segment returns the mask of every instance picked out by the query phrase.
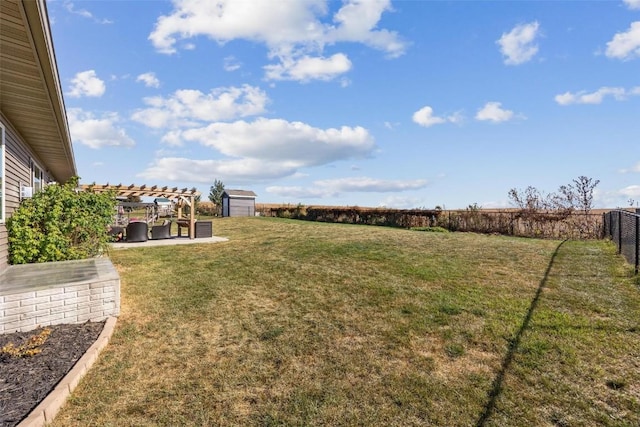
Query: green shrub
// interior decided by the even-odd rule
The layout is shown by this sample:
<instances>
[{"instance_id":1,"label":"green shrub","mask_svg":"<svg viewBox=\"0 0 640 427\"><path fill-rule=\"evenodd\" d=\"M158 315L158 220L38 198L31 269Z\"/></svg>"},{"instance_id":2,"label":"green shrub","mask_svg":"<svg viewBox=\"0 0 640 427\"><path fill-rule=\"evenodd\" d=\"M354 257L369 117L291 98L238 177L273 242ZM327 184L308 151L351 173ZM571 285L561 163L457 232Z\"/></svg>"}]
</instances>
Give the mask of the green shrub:
<instances>
[{"instance_id":1,"label":"green shrub","mask_svg":"<svg viewBox=\"0 0 640 427\"><path fill-rule=\"evenodd\" d=\"M19 264L69 260L90 258L99 254L105 249L109 240L108 229L113 220L116 199L112 193L77 192L79 177L72 177L65 185L55 184L49 185L29 199L25 200L7 221L9 248L9 263Z\"/></svg>"}]
</instances>

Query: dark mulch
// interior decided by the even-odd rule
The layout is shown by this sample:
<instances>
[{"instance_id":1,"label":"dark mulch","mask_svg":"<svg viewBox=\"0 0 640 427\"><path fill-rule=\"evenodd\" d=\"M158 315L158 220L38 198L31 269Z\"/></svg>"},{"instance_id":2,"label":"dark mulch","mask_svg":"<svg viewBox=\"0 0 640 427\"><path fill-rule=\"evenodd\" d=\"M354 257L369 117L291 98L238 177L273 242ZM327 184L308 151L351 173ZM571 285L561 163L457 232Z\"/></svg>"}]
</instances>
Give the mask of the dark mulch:
<instances>
[{"instance_id":1,"label":"dark mulch","mask_svg":"<svg viewBox=\"0 0 640 427\"><path fill-rule=\"evenodd\" d=\"M51 332L46 341L39 347L43 352L27 357L12 357L5 354L0 354L0 427L11 427L16 425L34 409L62 379L86 351L97 339L104 326L104 322L89 322L82 324L71 324L50 326ZM27 332L22 332L0 335L0 349L11 342L17 347L33 336L43 332L42 328Z\"/></svg>"}]
</instances>

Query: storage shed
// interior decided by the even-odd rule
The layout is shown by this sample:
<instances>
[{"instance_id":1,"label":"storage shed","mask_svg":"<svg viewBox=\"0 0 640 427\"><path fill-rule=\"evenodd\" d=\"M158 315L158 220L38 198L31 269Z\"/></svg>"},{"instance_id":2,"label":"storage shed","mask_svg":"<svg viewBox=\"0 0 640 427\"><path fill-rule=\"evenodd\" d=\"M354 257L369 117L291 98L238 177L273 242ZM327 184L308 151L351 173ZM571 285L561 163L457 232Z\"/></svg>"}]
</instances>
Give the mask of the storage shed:
<instances>
[{"instance_id":1,"label":"storage shed","mask_svg":"<svg viewBox=\"0 0 640 427\"><path fill-rule=\"evenodd\" d=\"M224 190L222 197L222 213L223 217L254 216L255 214L255 199L257 196L253 191L239 190Z\"/></svg>"},{"instance_id":2,"label":"storage shed","mask_svg":"<svg viewBox=\"0 0 640 427\"><path fill-rule=\"evenodd\" d=\"M170 199L163 197L159 197L154 199L154 203L156 207L157 213L159 217L165 217L173 215L174 209L174 203Z\"/></svg>"}]
</instances>

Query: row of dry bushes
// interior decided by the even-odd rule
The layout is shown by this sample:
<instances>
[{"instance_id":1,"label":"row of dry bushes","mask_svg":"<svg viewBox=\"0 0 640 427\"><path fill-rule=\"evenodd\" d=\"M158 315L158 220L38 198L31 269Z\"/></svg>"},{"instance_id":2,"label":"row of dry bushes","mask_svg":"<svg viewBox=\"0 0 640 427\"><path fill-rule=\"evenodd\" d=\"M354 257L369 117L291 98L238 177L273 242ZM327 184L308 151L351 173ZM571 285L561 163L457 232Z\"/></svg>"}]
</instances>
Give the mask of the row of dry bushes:
<instances>
[{"instance_id":1,"label":"row of dry bushes","mask_svg":"<svg viewBox=\"0 0 640 427\"><path fill-rule=\"evenodd\" d=\"M600 239L603 235L603 214L592 214L561 212L537 212L513 210L495 210L485 211L481 209L453 210L448 211L415 209L409 210L378 208L340 207L307 207L300 205L259 205L256 210L264 216L324 222L387 226L405 228L416 228L439 227L452 231L476 232L481 233L543 238Z\"/></svg>"}]
</instances>

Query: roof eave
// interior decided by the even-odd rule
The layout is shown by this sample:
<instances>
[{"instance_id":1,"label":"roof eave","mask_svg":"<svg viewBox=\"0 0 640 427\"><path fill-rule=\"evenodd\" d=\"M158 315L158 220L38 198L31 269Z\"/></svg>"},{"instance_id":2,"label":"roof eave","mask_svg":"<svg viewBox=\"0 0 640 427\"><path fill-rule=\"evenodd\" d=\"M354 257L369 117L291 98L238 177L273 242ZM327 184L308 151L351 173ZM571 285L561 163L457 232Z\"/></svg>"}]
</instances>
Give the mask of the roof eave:
<instances>
[{"instance_id":1,"label":"roof eave","mask_svg":"<svg viewBox=\"0 0 640 427\"><path fill-rule=\"evenodd\" d=\"M21 2L35 49L51 106L55 119L62 146L68 163L67 171L51 171L57 181L64 182L77 173L71 137L70 135L63 95L59 77L45 0Z\"/></svg>"}]
</instances>

